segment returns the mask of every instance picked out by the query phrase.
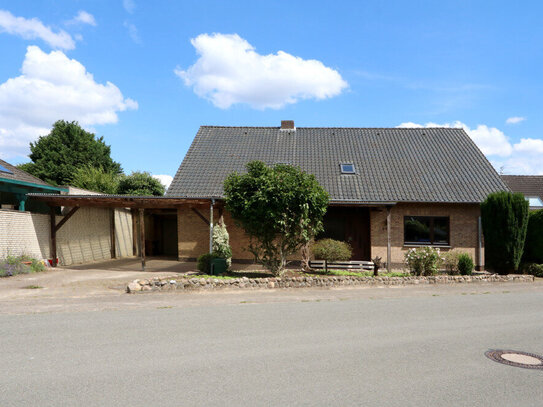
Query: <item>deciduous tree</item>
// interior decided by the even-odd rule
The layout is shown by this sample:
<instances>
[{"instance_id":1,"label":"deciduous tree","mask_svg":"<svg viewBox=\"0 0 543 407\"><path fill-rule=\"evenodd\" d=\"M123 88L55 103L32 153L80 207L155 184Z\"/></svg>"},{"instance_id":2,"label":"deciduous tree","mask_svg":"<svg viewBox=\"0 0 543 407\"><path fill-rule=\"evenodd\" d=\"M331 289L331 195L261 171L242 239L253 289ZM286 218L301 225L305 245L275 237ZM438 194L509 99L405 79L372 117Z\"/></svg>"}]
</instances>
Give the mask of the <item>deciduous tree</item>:
<instances>
[{"instance_id":1,"label":"deciduous tree","mask_svg":"<svg viewBox=\"0 0 543 407\"><path fill-rule=\"evenodd\" d=\"M254 161L247 164L247 174L234 173L227 177L224 184L226 199L226 207L236 222L244 229L251 239L249 249L258 261L276 275L280 275L284 269L288 256L295 253L312 239L322 228L322 220L328 205L328 194L320 185L314 176L304 172L298 167L281 164L270 167L259 161Z\"/></svg>"},{"instance_id":2,"label":"deciduous tree","mask_svg":"<svg viewBox=\"0 0 543 407\"><path fill-rule=\"evenodd\" d=\"M106 172L117 174L122 174L121 165L114 161L110 155L111 151L110 146L106 145L102 137L98 137L80 127L78 123L61 120L55 122L49 134L41 137L34 143L30 143L30 155L31 163L22 164L20 168L49 183L56 185L69 185L78 169L85 167L101 168Z\"/></svg>"}]
</instances>

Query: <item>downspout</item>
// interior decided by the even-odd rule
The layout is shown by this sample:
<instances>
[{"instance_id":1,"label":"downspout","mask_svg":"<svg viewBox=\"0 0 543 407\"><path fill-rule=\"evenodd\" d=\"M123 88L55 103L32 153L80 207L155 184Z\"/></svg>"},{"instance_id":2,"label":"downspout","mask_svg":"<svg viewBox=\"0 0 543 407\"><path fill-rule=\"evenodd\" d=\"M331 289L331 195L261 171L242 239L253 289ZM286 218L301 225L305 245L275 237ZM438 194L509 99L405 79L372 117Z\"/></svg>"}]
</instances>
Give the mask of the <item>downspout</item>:
<instances>
[{"instance_id":1,"label":"downspout","mask_svg":"<svg viewBox=\"0 0 543 407\"><path fill-rule=\"evenodd\" d=\"M386 223L387 227L387 272L391 273L391 219L391 211L392 207L387 205L386 209L387 213L387 219Z\"/></svg>"},{"instance_id":2,"label":"downspout","mask_svg":"<svg viewBox=\"0 0 543 407\"><path fill-rule=\"evenodd\" d=\"M483 268L483 244L482 239L483 235L482 230L482 223L481 216L479 216L478 219L478 247L477 270L482 272Z\"/></svg>"},{"instance_id":3,"label":"downspout","mask_svg":"<svg viewBox=\"0 0 543 407\"><path fill-rule=\"evenodd\" d=\"M213 197L211 200L210 207L210 215L209 220L210 224L209 233L209 253L213 253L213 217L214 205L215 201Z\"/></svg>"}]
</instances>

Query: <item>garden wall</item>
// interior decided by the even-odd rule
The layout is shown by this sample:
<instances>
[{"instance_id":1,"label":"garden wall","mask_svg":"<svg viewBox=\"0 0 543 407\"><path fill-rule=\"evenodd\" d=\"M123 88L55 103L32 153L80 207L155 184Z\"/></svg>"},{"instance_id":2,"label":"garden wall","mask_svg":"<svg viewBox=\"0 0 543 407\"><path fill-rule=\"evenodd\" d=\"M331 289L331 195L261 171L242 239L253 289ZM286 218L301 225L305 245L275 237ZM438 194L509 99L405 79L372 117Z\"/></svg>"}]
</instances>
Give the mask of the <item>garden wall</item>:
<instances>
[{"instance_id":1,"label":"garden wall","mask_svg":"<svg viewBox=\"0 0 543 407\"><path fill-rule=\"evenodd\" d=\"M107 259L111 259L110 242L110 210L99 208L80 208L62 227L57 234L57 254L61 265L69 265ZM26 254L39 259L50 259L50 219L49 215L7 210L0 210L0 256ZM116 251L117 257L127 257L132 256L132 224L130 211L122 209L115 209ZM63 216L56 216L56 223L60 222Z\"/></svg>"},{"instance_id":2,"label":"garden wall","mask_svg":"<svg viewBox=\"0 0 543 407\"><path fill-rule=\"evenodd\" d=\"M445 275L439 276L381 277L331 276L314 276L271 278L249 278L219 279L194 277L190 278L169 278L145 280L135 280L127 286L127 292L131 293L143 291L202 290L247 289L303 288L316 287L326 288L352 286L393 286L439 284L463 284L487 282L533 282L535 278L531 275L496 275L461 276L451 276Z\"/></svg>"}]
</instances>

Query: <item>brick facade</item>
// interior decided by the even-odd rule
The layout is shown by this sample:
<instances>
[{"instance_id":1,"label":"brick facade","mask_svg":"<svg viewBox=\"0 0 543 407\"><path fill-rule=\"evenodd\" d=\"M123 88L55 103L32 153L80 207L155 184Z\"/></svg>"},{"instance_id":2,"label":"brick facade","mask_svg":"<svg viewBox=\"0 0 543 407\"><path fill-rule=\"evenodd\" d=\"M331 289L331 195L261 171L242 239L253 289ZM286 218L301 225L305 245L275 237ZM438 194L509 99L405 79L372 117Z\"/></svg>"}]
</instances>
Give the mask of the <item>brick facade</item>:
<instances>
[{"instance_id":1,"label":"brick facade","mask_svg":"<svg viewBox=\"0 0 543 407\"><path fill-rule=\"evenodd\" d=\"M449 216L450 238L450 248L441 248L443 252L454 249L470 254L476 265L483 264L478 255L478 219L480 215L480 209L478 204L433 204L419 203L415 204L399 203L391 209L391 246L392 268L403 268L405 253L412 247L404 246L404 228L403 224L404 216ZM209 225L190 209L178 209L178 244L180 260L194 260L200 255L209 252ZM371 257L380 256L385 262L387 257L387 241L386 210L382 208L371 208L370 213L371 243ZM229 214L225 211L224 218L229 234L234 260L249 261L253 259L251 253L246 250L250 240L241 229L235 225ZM205 218L209 220L209 208L198 209ZM219 211L215 209L214 216L215 223L219 218ZM299 260L301 256L293 256L292 260Z\"/></svg>"},{"instance_id":2,"label":"brick facade","mask_svg":"<svg viewBox=\"0 0 543 407\"><path fill-rule=\"evenodd\" d=\"M403 266L405 253L413 246L404 246L404 216L449 216L450 240L450 248L441 248L442 253L454 249L468 253L473 259L476 265L484 263L478 257L478 219L480 215L480 206L476 204L433 204L419 203L413 204L401 203L391 208L391 246L392 268L398 268ZM372 258L379 255L385 262L387 257L387 239L386 210L377 208L370 212ZM484 260L484 250L482 258Z\"/></svg>"}]
</instances>

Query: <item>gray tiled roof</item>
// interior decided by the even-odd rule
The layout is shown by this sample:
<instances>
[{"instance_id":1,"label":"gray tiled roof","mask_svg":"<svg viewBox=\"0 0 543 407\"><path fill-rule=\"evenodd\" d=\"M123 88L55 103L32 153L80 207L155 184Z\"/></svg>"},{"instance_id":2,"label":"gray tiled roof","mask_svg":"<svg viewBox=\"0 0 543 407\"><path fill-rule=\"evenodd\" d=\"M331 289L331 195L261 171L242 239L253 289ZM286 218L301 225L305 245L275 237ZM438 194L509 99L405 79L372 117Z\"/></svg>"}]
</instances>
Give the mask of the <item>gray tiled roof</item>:
<instances>
[{"instance_id":1,"label":"gray tiled roof","mask_svg":"<svg viewBox=\"0 0 543 407\"><path fill-rule=\"evenodd\" d=\"M222 182L232 171L243 172L245 164L252 160L262 160L268 164L287 163L299 166L304 170L315 175L320 183L330 194L332 201L373 202L482 202L490 192L507 189L497 173L479 149L462 129L442 128L411 129L407 128L298 128L294 131L281 130L277 127L222 127L202 126L198 132L167 192L167 196L223 196ZM354 163L357 171L354 175L340 174L340 163Z\"/></svg>"},{"instance_id":2,"label":"gray tiled roof","mask_svg":"<svg viewBox=\"0 0 543 407\"><path fill-rule=\"evenodd\" d=\"M11 172L11 174L0 170L0 179L6 179L16 181L28 182L30 183L47 186L51 186L50 185L38 178L12 165L7 162L0 159L0 165L2 166Z\"/></svg>"},{"instance_id":3,"label":"gray tiled roof","mask_svg":"<svg viewBox=\"0 0 543 407\"><path fill-rule=\"evenodd\" d=\"M523 194L527 197L538 197L543 200L543 176L525 175L502 175L501 178L509 187L513 192L519 192Z\"/></svg>"}]
</instances>

